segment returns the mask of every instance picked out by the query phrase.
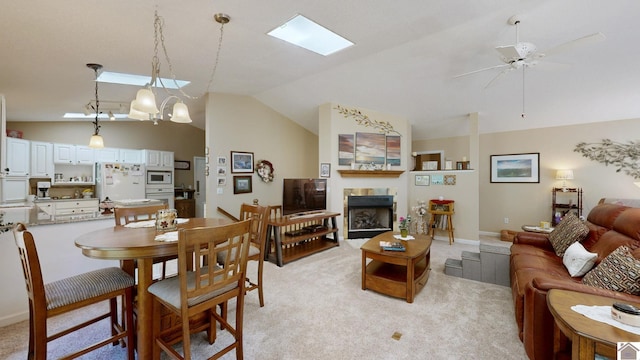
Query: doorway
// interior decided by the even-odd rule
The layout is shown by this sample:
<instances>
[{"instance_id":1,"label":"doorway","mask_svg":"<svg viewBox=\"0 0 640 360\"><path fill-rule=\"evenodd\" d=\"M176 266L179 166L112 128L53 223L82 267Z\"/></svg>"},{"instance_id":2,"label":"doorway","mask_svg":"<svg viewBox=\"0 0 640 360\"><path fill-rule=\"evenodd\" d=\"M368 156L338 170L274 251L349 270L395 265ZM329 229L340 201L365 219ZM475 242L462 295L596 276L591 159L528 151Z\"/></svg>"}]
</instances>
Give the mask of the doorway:
<instances>
[{"instance_id":1,"label":"doorway","mask_svg":"<svg viewBox=\"0 0 640 360\"><path fill-rule=\"evenodd\" d=\"M206 202L206 178L205 174L206 166L206 162L205 157L194 157L194 178L195 188L194 197L196 205L196 217L200 218L205 217L206 209L205 210Z\"/></svg>"}]
</instances>

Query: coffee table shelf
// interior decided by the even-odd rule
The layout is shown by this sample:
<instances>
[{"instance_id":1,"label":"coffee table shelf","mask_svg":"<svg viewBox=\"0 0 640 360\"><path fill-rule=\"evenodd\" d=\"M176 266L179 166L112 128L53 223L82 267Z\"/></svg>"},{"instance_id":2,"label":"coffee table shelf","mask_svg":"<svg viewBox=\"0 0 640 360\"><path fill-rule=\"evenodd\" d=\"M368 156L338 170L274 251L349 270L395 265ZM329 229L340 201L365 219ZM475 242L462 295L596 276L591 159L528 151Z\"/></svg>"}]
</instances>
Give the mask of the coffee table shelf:
<instances>
[{"instance_id":1,"label":"coffee table shelf","mask_svg":"<svg viewBox=\"0 0 640 360\"><path fill-rule=\"evenodd\" d=\"M427 283L430 271L430 254L431 238L425 235L415 235L416 239L402 242L407 250L400 252L382 250L379 245L380 241L397 241L393 236L394 232L386 232L375 237L368 241L361 247L362 255L362 290L370 289L393 297L404 298L407 302L412 303L415 296Z\"/></svg>"}]
</instances>

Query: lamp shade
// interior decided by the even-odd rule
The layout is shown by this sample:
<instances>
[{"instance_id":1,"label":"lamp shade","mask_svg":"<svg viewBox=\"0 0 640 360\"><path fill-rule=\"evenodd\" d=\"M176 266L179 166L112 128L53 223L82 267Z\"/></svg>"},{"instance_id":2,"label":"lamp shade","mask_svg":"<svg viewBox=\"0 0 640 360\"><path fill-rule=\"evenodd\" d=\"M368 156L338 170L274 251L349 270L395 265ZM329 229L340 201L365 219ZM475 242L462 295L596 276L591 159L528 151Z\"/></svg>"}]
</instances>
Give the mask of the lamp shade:
<instances>
[{"instance_id":1,"label":"lamp shade","mask_svg":"<svg viewBox=\"0 0 640 360\"><path fill-rule=\"evenodd\" d=\"M155 97L152 91L147 88L138 90L136 97L135 102L132 102L132 109L145 113L154 115L158 113L159 111L156 104Z\"/></svg>"},{"instance_id":2,"label":"lamp shade","mask_svg":"<svg viewBox=\"0 0 640 360\"><path fill-rule=\"evenodd\" d=\"M189 115L189 112L187 107L184 103L180 102L176 102L173 107L172 116L170 120L173 122L180 123L190 123L193 121L192 120Z\"/></svg>"},{"instance_id":3,"label":"lamp shade","mask_svg":"<svg viewBox=\"0 0 640 360\"><path fill-rule=\"evenodd\" d=\"M93 134L90 139L89 146L91 148L104 148L104 142L102 136L97 134Z\"/></svg>"},{"instance_id":4,"label":"lamp shade","mask_svg":"<svg viewBox=\"0 0 640 360\"><path fill-rule=\"evenodd\" d=\"M571 170L557 170L556 175L556 179L559 180L570 180L574 179L573 171Z\"/></svg>"},{"instance_id":5,"label":"lamp shade","mask_svg":"<svg viewBox=\"0 0 640 360\"><path fill-rule=\"evenodd\" d=\"M137 106L136 99L131 102L130 110L128 116L128 118L144 121L149 120L150 116L149 113L146 113L142 111L136 110Z\"/></svg>"}]
</instances>

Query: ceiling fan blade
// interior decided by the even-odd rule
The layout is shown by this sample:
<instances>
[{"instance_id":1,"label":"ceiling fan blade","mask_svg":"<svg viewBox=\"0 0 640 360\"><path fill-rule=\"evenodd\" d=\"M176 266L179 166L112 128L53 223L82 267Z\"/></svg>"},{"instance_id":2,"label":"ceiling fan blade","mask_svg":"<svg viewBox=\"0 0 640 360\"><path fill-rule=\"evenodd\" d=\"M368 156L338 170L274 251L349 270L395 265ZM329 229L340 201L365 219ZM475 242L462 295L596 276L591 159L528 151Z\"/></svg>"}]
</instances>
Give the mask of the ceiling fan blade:
<instances>
[{"instance_id":1,"label":"ceiling fan blade","mask_svg":"<svg viewBox=\"0 0 640 360\"><path fill-rule=\"evenodd\" d=\"M495 83L495 82L501 78L506 74L515 69L514 67L509 66L496 75L490 82L485 85L485 89L489 87Z\"/></svg>"},{"instance_id":2,"label":"ceiling fan blade","mask_svg":"<svg viewBox=\"0 0 640 360\"><path fill-rule=\"evenodd\" d=\"M605 35L599 32L592 34L570 41L564 43L556 46L545 51L538 52L535 57L544 57L554 55L558 53L566 51L576 47L585 45L596 42L603 41L606 39Z\"/></svg>"},{"instance_id":3,"label":"ceiling fan blade","mask_svg":"<svg viewBox=\"0 0 640 360\"><path fill-rule=\"evenodd\" d=\"M453 78L457 78L470 75L481 72L494 69L507 67L510 65L506 64L500 64L502 65L498 65L490 67L480 69L465 73L454 76Z\"/></svg>"}]
</instances>

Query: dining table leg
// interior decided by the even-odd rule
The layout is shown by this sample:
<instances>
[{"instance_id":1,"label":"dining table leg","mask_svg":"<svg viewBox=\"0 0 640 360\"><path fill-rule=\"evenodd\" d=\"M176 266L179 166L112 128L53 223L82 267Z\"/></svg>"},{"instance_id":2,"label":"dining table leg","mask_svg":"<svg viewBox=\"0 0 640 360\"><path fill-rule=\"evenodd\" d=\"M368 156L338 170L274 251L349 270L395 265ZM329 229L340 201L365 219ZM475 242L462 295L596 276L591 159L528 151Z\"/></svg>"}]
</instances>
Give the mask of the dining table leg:
<instances>
[{"instance_id":1,"label":"dining table leg","mask_svg":"<svg viewBox=\"0 0 640 360\"><path fill-rule=\"evenodd\" d=\"M153 262L153 258L141 258L137 260L138 266L137 304L137 343L138 359L152 359L153 349L153 297L147 290L152 283Z\"/></svg>"}]
</instances>

